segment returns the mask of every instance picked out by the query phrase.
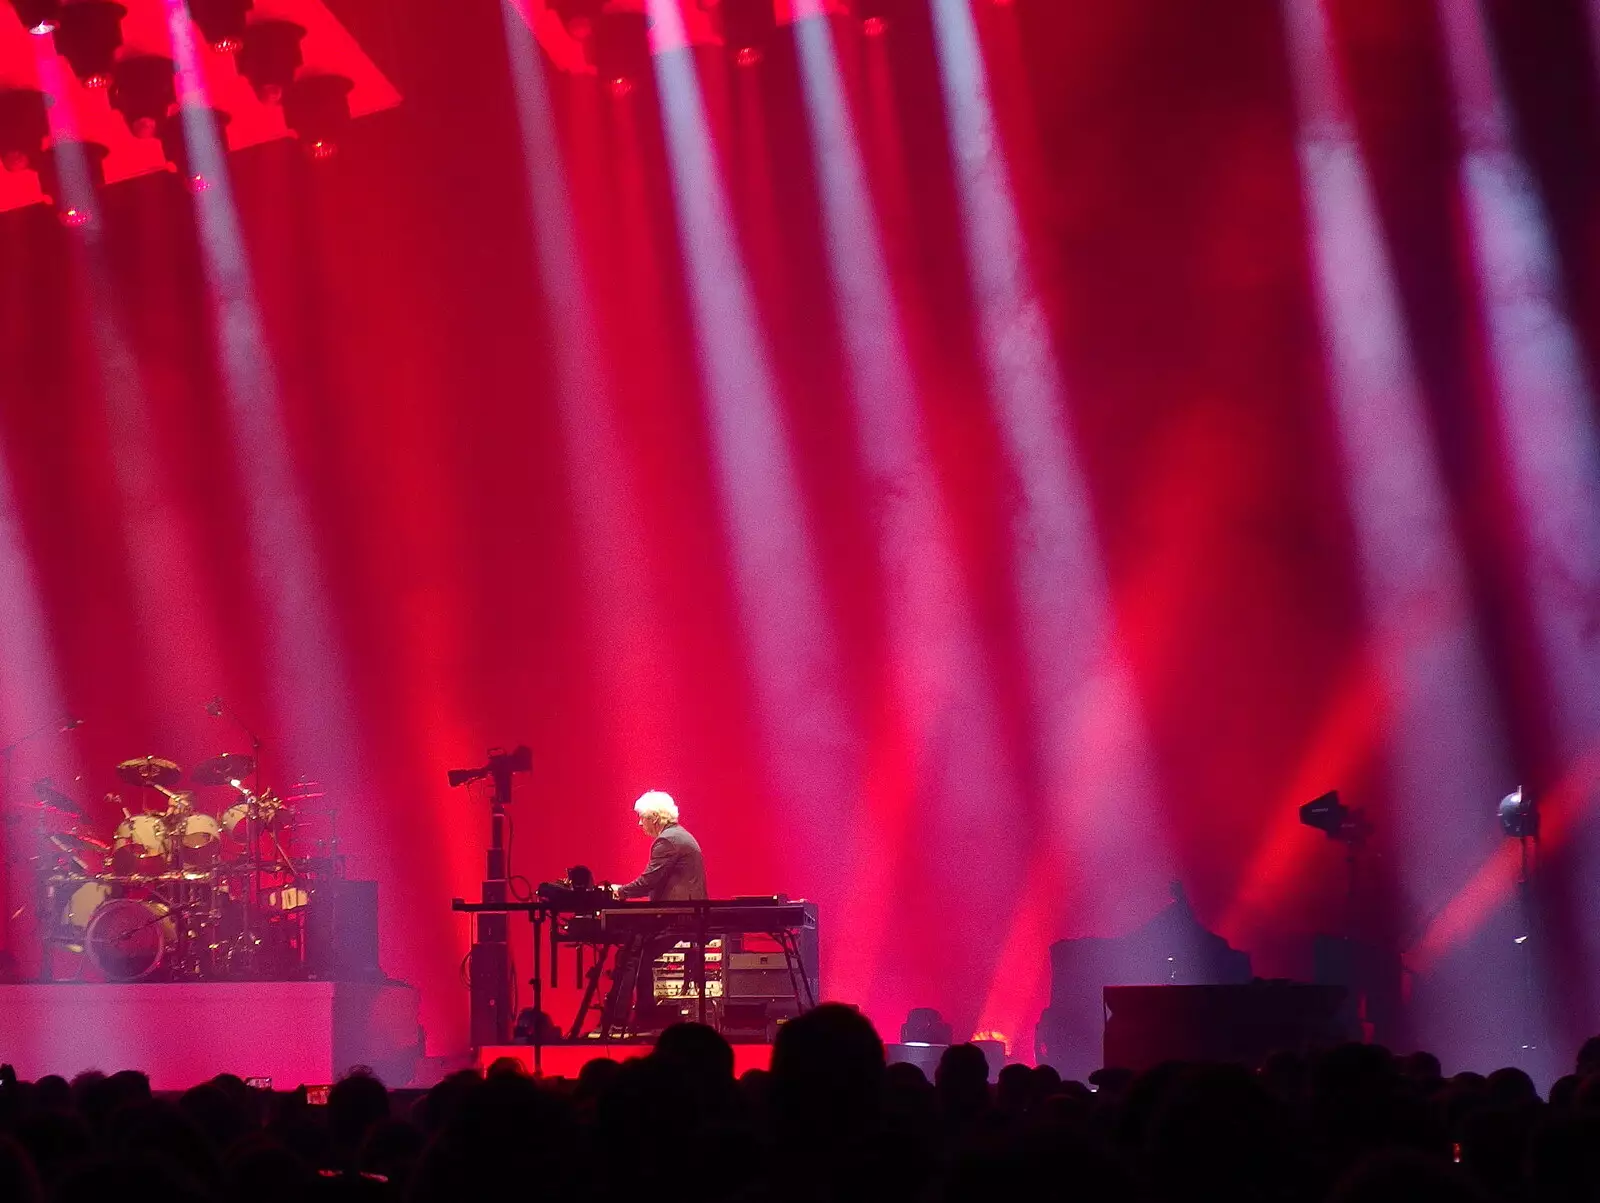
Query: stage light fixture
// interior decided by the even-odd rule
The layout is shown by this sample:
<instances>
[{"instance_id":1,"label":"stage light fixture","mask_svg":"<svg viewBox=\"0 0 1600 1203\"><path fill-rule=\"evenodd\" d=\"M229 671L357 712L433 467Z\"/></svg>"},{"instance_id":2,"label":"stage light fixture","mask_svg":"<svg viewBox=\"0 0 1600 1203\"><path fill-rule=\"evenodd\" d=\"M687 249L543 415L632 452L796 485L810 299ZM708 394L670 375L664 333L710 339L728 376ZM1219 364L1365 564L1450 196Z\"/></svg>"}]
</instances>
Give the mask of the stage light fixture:
<instances>
[{"instance_id":1,"label":"stage light fixture","mask_svg":"<svg viewBox=\"0 0 1600 1203\"><path fill-rule=\"evenodd\" d=\"M886 0L857 0L855 12L861 22L863 33L870 37L880 37L887 33L890 26L890 16Z\"/></svg>"},{"instance_id":2,"label":"stage light fixture","mask_svg":"<svg viewBox=\"0 0 1600 1203\"><path fill-rule=\"evenodd\" d=\"M118 61L114 66L110 102L124 117L130 130L136 137L147 138L157 135L161 123L177 105L175 70L173 61L162 56L140 55Z\"/></svg>"},{"instance_id":3,"label":"stage light fixture","mask_svg":"<svg viewBox=\"0 0 1600 1203\"><path fill-rule=\"evenodd\" d=\"M648 79L653 69L651 58L649 34L653 21L644 13L635 11L606 11L597 19L589 45L592 60L601 79L607 83L614 95L626 95L639 83Z\"/></svg>"},{"instance_id":4,"label":"stage light fixture","mask_svg":"<svg viewBox=\"0 0 1600 1203\"><path fill-rule=\"evenodd\" d=\"M586 41L592 36L608 0L552 0L551 7L561 20L568 34L579 41Z\"/></svg>"},{"instance_id":5,"label":"stage light fixture","mask_svg":"<svg viewBox=\"0 0 1600 1203\"><path fill-rule=\"evenodd\" d=\"M27 32L36 36L41 36L53 33L59 28L63 5L62 0L10 0L23 26Z\"/></svg>"},{"instance_id":6,"label":"stage light fixture","mask_svg":"<svg viewBox=\"0 0 1600 1203\"><path fill-rule=\"evenodd\" d=\"M901 6L899 0L852 0L851 11L860 22L863 33L870 37L881 37L889 32Z\"/></svg>"},{"instance_id":7,"label":"stage light fixture","mask_svg":"<svg viewBox=\"0 0 1600 1203\"><path fill-rule=\"evenodd\" d=\"M1371 831L1362 811L1349 809L1341 802L1338 791L1334 789L1300 807L1299 816L1302 824L1322 832L1331 839L1353 845L1363 843Z\"/></svg>"},{"instance_id":8,"label":"stage light fixture","mask_svg":"<svg viewBox=\"0 0 1600 1203\"><path fill-rule=\"evenodd\" d=\"M339 75L319 74L304 77L294 82L284 94L283 103L286 122L296 135L309 157L315 160L325 160L338 154L340 139L352 120L348 97L354 85L350 79Z\"/></svg>"},{"instance_id":9,"label":"stage light fixture","mask_svg":"<svg viewBox=\"0 0 1600 1203\"><path fill-rule=\"evenodd\" d=\"M923 1046L947 1046L953 1043L953 1027L944 1020L940 1012L932 1008L913 1008L902 1025L900 1036L901 1044Z\"/></svg>"},{"instance_id":10,"label":"stage light fixture","mask_svg":"<svg viewBox=\"0 0 1600 1203\"><path fill-rule=\"evenodd\" d=\"M47 112L53 100L42 92L26 89L0 91L0 166L13 172L31 168L42 152L50 133Z\"/></svg>"},{"instance_id":11,"label":"stage light fixture","mask_svg":"<svg viewBox=\"0 0 1600 1203\"><path fill-rule=\"evenodd\" d=\"M1509 837L1521 840L1538 838L1540 822L1536 798L1521 787L1502 798L1498 805L1498 818L1503 831Z\"/></svg>"},{"instance_id":12,"label":"stage light fixture","mask_svg":"<svg viewBox=\"0 0 1600 1203\"><path fill-rule=\"evenodd\" d=\"M116 52L123 44L121 23L128 9L112 0L76 0L62 8L59 27L55 33L55 44L58 51L68 62L83 85L89 88L106 88L112 83Z\"/></svg>"},{"instance_id":13,"label":"stage light fixture","mask_svg":"<svg viewBox=\"0 0 1600 1203\"><path fill-rule=\"evenodd\" d=\"M165 158L169 167L183 182L189 191L197 193L209 189L212 182L194 162L190 152L186 123L206 118L212 122L217 146L224 155L228 149L226 129L231 120L230 114L218 109L186 110L175 110L161 124L159 135Z\"/></svg>"},{"instance_id":14,"label":"stage light fixture","mask_svg":"<svg viewBox=\"0 0 1600 1203\"><path fill-rule=\"evenodd\" d=\"M253 0L188 0L190 16L212 49L220 53L232 53L242 49L247 29L247 14L253 7Z\"/></svg>"},{"instance_id":15,"label":"stage light fixture","mask_svg":"<svg viewBox=\"0 0 1600 1203\"><path fill-rule=\"evenodd\" d=\"M104 160L110 152L105 146L94 143L80 142L58 143L38 155L35 161L41 188L49 204L55 207L58 220L66 227L81 227L90 223L94 216L94 202L105 182ZM58 160L63 153L81 156L90 192L88 197L68 198L65 193Z\"/></svg>"},{"instance_id":16,"label":"stage light fixture","mask_svg":"<svg viewBox=\"0 0 1600 1203\"><path fill-rule=\"evenodd\" d=\"M741 66L756 66L763 60L766 49L778 27L772 0L721 0L718 6L722 36L725 45L737 64Z\"/></svg>"},{"instance_id":17,"label":"stage light fixture","mask_svg":"<svg viewBox=\"0 0 1600 1203\"><path fill-rule=\"evenodd\" d=\"M306 34L305 27L286 20L272 19L248 24L238 56L238 69L251 83L261 101L268 104L280 103L303 63L301 44Z\"/></svg>"}]
</instances>

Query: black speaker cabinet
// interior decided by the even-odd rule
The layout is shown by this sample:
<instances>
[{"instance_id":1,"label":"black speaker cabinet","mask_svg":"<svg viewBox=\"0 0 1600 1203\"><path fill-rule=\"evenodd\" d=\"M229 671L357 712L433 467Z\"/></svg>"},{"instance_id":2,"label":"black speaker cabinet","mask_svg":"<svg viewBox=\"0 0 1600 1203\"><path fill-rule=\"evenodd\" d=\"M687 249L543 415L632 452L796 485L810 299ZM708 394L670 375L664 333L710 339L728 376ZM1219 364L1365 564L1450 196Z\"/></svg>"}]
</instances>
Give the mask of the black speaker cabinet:
<instances>
[{"instance_id":1,"label":"black speaker cabinet","mask_svg":"<svg viewBox=\"0 0 1600 1203\"><path fill-rule=\"evenodd\" d=\"M1143 1071L1167 1060L1231 1062L1257 1067L1271 1052L1340 1043L1351 1035L1341 1022L1346 990L1341 986L1265 981L1243 985L1105 987L1104 1065Z\"/></svg>"},{"instance_id":2,"label":"black speaker cabinet","mask_svg":"<svg viewBox=\"0 0 1600 1203\"><path fill-rule=\"evenodd\" d=\"M306 969L311 976L328 980L370 981L384 978L379 961L377 881L336 880L319 882L311 892L306 914Z\"/></svg>"}]
</instances>

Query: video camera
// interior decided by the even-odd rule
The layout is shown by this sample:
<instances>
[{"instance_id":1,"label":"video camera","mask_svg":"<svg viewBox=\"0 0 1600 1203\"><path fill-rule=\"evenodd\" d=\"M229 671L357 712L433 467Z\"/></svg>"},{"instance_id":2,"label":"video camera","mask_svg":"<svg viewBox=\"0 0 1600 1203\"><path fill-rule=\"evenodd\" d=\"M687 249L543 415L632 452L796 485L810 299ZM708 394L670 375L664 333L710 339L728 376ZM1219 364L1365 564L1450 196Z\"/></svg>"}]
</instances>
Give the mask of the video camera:
<instances>
[{"instance_id":1,"label":"video camera","mask_svg":"<svg viewBox=\"0 0 1600 1203\"><path fill-rule=\"evenodd\" d=\"M508 752L503 749L489 749L488 762L485 766L477 768L448 770L448 783L451 788L456 788L487 777L492 777L499 781L507 781L512 773L531 772L531 750L526 746L520 746Z\"/></svg>"}]
</instances>

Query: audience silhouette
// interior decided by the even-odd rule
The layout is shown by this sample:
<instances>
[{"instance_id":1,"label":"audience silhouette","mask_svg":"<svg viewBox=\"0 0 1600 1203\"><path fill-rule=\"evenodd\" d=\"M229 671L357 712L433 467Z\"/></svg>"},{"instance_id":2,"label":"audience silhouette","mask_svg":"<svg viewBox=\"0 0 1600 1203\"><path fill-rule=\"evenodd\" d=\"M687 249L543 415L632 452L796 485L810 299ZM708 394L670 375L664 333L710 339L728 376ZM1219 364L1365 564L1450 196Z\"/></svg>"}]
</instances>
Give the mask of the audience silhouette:
<instances>
[{"instance_id":1,"label":"audience silhouette","mask_svg":"<svg viewBox=\"0 0 1600 1203\"><path fill-rule=\"evenodd\" d=\"M1077 1083L1044 1066L1007 1065L991 1085L989 1061L976 1045L945 1049L931 1081L913 1064L888 1064L884 1044L870 1022L852 1007L827 1003L781 1026L768 1070L736 1075L732 1049L712 1028L688 1023L669 1028L649 1053L624 1062L595 1059L574 1080L534 1078L515 1059L452 1075L427 1092L392 1093L370 1071L354 1070L331 1088L325 1106L310 1106L303 1091L270 1094L227 1074L173 1097L153 1093L147 1076L132 1070L25 1082L0 1069L0 1199L31 1203L94 1203L131 1198L176 1203L276 1203L298 1199L382 1203L581 1198L594 1203L686 1196L715 1203L970 1203L1006 1199L1041 1203L1600 1203L1600 1036L1588 1042L1546 1101L1519 1068L1447 1074L1436 1057L1363 1045L1277 1052L1259 1066L1167 1063L1141 1073L1111 1067Z\"/></svg>"}]
</instances>

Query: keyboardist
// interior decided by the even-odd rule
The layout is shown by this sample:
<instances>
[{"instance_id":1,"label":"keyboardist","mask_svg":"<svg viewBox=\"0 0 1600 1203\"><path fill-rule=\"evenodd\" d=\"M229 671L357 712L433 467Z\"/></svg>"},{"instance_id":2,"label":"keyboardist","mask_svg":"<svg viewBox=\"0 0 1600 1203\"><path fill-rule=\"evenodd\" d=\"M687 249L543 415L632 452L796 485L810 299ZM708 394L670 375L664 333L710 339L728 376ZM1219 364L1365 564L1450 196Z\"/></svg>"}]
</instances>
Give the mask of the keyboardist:
<instances>
[{"instance_id":1,"label":"keyboardist","mask_svg":"<svg viewBox=\"0 0 1600 1203\"><path fill-rule=\"evenodd\" d=\"M640 826L652 840L649 864L635 880L612 888L613 896L620 900L645 897L654 902L705 900L708 896L702 850L694 837L680 822L680 811L674 799L664 791L652 790L642 795L634 805ZM652 967L656 958L676 945L676 936L645 942L641 958L623 956L616 967L614 991L626 990L631 984L635 987L634 1031L646 1031L655 1028Z\"/></svg>"}]
</instances>

